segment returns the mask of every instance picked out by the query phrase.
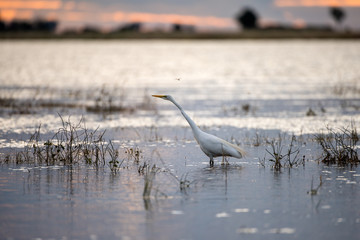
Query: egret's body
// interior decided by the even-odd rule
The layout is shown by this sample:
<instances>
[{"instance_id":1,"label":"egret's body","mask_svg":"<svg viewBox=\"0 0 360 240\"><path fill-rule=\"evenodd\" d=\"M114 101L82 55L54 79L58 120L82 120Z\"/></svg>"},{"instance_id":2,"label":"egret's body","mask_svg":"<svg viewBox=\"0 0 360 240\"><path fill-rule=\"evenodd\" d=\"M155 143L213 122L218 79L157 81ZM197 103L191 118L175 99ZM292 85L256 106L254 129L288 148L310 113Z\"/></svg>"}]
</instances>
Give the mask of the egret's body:
<instances>
[{"instance_id":1,"label":"egret's body","mask_svg":"<svg viewBox=\"0 0 360 240\"><path fill-rule=\"evenodd\" d=\"M153 95L153 97L157 97L172 102L180 111L189 124L192 129L194 136L196 140L200 146L201 150L210 158L210 166L213 166L214 163L213 158L221 156L228 156L237 158L241 158L245 155L245 151L236 145L230 143L220 138L202 131L188 115L184 111L180 105L176 102L172 96L168 95Z\"/></svg>"}]
</instances>

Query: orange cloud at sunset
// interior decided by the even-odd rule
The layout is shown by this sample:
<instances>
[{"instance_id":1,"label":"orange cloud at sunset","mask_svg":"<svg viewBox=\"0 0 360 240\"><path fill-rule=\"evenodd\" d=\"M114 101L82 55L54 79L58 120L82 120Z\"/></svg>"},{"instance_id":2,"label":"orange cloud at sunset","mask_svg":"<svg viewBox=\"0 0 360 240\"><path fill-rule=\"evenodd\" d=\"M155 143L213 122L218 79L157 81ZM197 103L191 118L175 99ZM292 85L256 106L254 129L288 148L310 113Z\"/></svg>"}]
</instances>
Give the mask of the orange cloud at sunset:
<instances>
[{"instance_id":1,"label":"orange cloud at sunset","mask_svg":"<svg viewBox=\"0 0 360 240\"><path fill-rule=\"evenodd\" d=\"M351 7L359 7L360 5L360 0L275 0L275 5L279 7L327 7L332 6Z\"/></svg>"},{"instance_id":2,"label":"orange cloud at sunset","mask_svg":"<svg viewBox=\"0 0 360 240\"><path fill-rule=\"evenodd\" d=\"M58 0L50 1L41 0L35 1L23 1L11 0L13 1L5 0L0 0L0 8L6 9L59 9L62 5L62 1L56 1Z\"/></svg>"},{"instance_id":3,"label":"orange cloud at sunset","mask_svg":"<svg viewBox=\"0 0 360 240\"><path fill-rule=\"evenodd\" d=\"M76 7L76 3L71 1L69 2L64 3L63 7L64 9L65 10L72 10Z\"/></svg>"},{"instance_id":4,"label":"orange cloud at sunset","mask_svg":"<svg viewBox=\"0 0 360 240\"><path fill-rule=\"evenodd\" d=\"M200 16L173 14L165 13L161 14L141 12L126 12L114 9L104 8L97 4L84 1L77 2L73 1L49 0L0 0L0 18L9 22L15 19L30 19L39 17L47 19L56 20L66 25L68 23L90 24L115 23L133 22L152 23L175 24L173 23L201 26L214 27L230 27L234 26L234 21L229 18L225 18L209 16Z\"/></svg>"},{"instance_id":5,"label":"orange cloud at sunset","mask_svg":"<svg viewBox=\"0 0 360 240\"><path fill-rule=\"evenodd\" d=\"M0 10L0 15L3 20L7 21L11 21L14 19L29 20L33 18L34 16L33 12L28 10L10 10L6 9L4 10Z\"/></svg>"},{"instance_id":6,"label":"orange cloud at sunset","mask_svg":"<svg viewBox=\"0 0 360 240\"><path fill-rule=\"evenodd\" d=\"M137 22L145 22L168 23L176 23L194 25L208 25L218 27L226 27L232 24L232 20L226 18L208 17L191 16L187 15L167 14L163 14L137 13L138 12L130 13L122 13L119 12L115 13L111 13L115 19L122 21Z\"/></svg>"}]
</instances>

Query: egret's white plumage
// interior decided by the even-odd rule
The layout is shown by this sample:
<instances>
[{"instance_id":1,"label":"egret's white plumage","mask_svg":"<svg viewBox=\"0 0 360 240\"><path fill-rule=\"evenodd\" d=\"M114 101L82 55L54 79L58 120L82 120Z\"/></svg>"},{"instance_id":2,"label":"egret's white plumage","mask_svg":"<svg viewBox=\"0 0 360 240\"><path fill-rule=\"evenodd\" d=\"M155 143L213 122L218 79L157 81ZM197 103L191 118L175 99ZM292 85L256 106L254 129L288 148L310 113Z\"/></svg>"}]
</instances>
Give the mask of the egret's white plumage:
<instances>
[{"instance_id":1,"label":"egret's white plumage","mask_svg":"<svg viewBox=\"0 0 360 240\"><path fill-rule=\"evenodd\" d=\"M245 151L238 146L234 144L228 142L220 138L202 131L194 122L184 111L180 105L176 102L172 96L168 95L153 95L151 96L161 98L167 100L173 103L180 111L189 124L192 129L194 136L196 140L200 146L201 150L210 158L210 164L212 167L214 163L213 158L221 156L228 156L237 158L241 158L246 155Z\"/></svg>"}]
</instances>

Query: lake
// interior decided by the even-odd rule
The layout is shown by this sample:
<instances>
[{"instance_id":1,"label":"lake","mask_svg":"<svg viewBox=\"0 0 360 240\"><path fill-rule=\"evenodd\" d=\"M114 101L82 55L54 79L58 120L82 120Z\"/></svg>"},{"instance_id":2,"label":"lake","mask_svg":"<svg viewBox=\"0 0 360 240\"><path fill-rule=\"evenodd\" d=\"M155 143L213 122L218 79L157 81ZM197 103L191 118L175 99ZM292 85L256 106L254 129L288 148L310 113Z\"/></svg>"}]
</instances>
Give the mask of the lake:
<instances>
[{"instance_id":1,"label":"lake","mask_svg":"<svg viewBox=\"0 0 360 240\"><path fill-rule=\"evenodd\" d=\"M7 239L254 239L360 239L360 170L357 164L326 164L322 162L323 150L315 138L322 133L344 133L344 129L360 128L360 46L359 41L305 40L157 40L91 41L73 40L69 41L0 41L0 239ZM150 96L153 94L171 94L197 124L204 130L242 147L249 154L243 159L227 158L224 165L221 158L215 159L215 167L210 167L208 158L198 146L187 123L173 104ZM44 159L50 148L65 152L68 146L73 146L78 153L71 162L66 160L50 162ZM283 157L281 170L274 167L274 153L278 149ZM67 145L72 128L75 141ZM112 162L114 152L118 161L116 168ZM96 161L103 151L105 155L102 162ZM359 142L353 148L359 154Z\"/></svg>"}]
</instances>

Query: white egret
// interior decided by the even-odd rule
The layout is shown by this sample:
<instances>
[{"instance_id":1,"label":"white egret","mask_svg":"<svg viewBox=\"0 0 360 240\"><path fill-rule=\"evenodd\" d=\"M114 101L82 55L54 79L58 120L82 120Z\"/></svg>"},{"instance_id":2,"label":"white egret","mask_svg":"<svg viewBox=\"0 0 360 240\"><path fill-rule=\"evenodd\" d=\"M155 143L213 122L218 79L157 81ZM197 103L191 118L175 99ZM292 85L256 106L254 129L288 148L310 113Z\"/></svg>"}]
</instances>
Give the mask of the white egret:
<instances>
[{"instance_id":1,"label":"white egret","mask_svg":"<svg viewBox=\"0 0 360 240\"><path fill-rule=\"evenodd\" d=\"M246 155L245 151L238 146L234 144L228 142L220 138L202 131L188 115L184 111L180 105L176 102L172 96L168 95L151 95L154 97L160 98L172 102L180 111L189 124L193 132L193 134L202 151L210 158L210 166L214 166L214 162L213 158L221 156L228 156L237 158L241 158Z\"/></svg>"}]
</instances>

